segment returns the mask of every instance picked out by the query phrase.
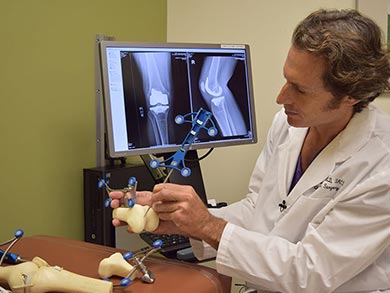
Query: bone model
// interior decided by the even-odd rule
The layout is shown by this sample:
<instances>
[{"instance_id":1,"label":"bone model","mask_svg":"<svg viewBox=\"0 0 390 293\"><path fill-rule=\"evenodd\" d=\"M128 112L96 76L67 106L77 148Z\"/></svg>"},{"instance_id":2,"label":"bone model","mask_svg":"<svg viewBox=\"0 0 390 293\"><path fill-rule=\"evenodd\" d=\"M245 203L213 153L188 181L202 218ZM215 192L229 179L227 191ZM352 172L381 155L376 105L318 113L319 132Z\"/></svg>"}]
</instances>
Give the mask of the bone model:
<instances>
[{"instance_id":1,"label":"bone model","mask_svg":"<svg viewBox=\"0 0 390 293\"><path fill-rule=\"evenodd\" d=\"M158 216L152 208L147 212L149 206L144 206L136 204L131 208L120 207L113 209L113 217L127 223L131 229L135 233L140 233L145 230L145 231L152 232L157 229L159 224L159 220Z\"/></svg>"},{"instance_id":2,"label":"bone model","mask_svg":"<svg viewBox=\"0 0 390 293\"><path fill-rule=\"evenodd\" d=\"M39 257L35 257L31 262L26 262L12 266L0 267L0 281L6 281L13 292L18 293L22 293L26 292L33 293L57 292L72 293L112 293L113 287L113 283L80 275L70 272L58 266L49 266L47 262Z\"/></svg>"},{"instance_id":3,"label":"bone model","mask_svg":"<svg viewBox=\"0 0 390 293\"><path fill-rule=\"evenodd\" d=\"M121 253L117 252L116 252L109 257L102 260L99 264L98 273L100 277L105 279L114 276L126 277L128 275L130 271L132 271L134 267L127 262L124 258ZM131 279L134 279L136 277L136 273L131 276Z\"/></svg>"}]
</instances>

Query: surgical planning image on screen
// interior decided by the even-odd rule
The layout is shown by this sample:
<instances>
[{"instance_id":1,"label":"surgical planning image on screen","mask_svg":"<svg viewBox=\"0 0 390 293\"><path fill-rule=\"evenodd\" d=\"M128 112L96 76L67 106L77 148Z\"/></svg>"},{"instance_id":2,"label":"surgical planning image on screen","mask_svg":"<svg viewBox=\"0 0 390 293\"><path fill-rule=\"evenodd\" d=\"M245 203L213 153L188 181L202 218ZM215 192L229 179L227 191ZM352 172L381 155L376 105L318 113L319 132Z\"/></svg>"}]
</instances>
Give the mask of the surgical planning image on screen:
<instances>
[{"instance_id":1,"label":"surgical planning image on screen","mask_svg":"<svg viewBox=\"0 0 390 293\"><path fill-rule=\"evenodd\" d=\"M173 121L176 116L198 111L201 107L211 112L218 131L217 136L211 138L205 133L200 133L197 139L198 144L203 141L236 139L240 137L246 138L251 135L249 101L247 78L247 72L244 53L230 53L218 52L214 53L194 52L141 52L121 50L120 55L120 69L122 80L125 121L126 126L120 129L126 129L126 145L127 149L149 147L165 145L180 145L191 125L178 125Z\"/></svg>"}]
</instances>

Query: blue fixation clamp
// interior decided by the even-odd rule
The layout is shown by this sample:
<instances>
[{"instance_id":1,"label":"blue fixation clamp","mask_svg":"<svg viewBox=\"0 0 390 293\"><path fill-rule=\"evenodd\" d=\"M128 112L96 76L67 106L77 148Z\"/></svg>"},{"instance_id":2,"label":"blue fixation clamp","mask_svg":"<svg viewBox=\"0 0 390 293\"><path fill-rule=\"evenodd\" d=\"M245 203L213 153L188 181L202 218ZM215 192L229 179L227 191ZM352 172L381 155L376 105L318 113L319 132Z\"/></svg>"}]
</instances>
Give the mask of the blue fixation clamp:
<instances>
[{"instance_id":1,"label":"blue fixation clamp","mask_svg":"<svg viewBox=\"0 0 390 293\"><path fill-rule=\"evenodd\" d=\"M192 124L192 126L178 150L173 155L166 159L162 161L155 159L151 160L150 163L151 168L155 168L162 167L168 168L175 169L179 171L184 178L190 176L191 172L190 168L186 167L184 162L186 154L197 137L201 129L206 129L209 136L216 136L218 132L213 121L211 120L212 113L201 108L198 112L194 112L184 115L179 115L175 117L176 124L183 124L184 122L188 122ZM194 115L196 116L192 119L186 120L187 117L191 117ZM209 127L205 126L210 122L211 126Z\"/></svg>"},{"instance_id":2,"label":"blue fixation clamp","mask_svg":"<svg viewBox=\"0 0 390 293\"><path fill-rule=\"evenodd\" d=\"M121 200L121 205L124 206L131 208L134 207L134 206L136 202L135 198L137 183L137 181L135 177L130 177L128 180L128 186L125 187L121 189L114 189L109 186L107 181L104 179L99 179L97 184L98 188L105 188L107 193L109 194L110 192L117 191L124 193L122 194L130 193L131 197L130 198L124 197ZM108 198L110 199L106 199L104 205L106 208L110 207L110 202L111 204L112 199Z\"/></svg>"},{"instance_id":3,"label":"blue fixation clamp","mask_svg":"<svg viewBox=\"0 0 390 293\"><path fill-rule=\"evenodd\" d=\"M124 278L120 282L119 286L124 287L128 286L130 284L132 275L137 272L139 268L143 273L142 281L149 283L153 283L154 279L153 274L148 270L143 262L149 255L157 251L161 248L163 244L162 240L159 239L154 241L152 245L154 247L149 247L143 248L138 251L134 253L130 251L123 253L122 256L125 260L131 262L129 263L134 263L134 266Z\"/></svg>"}]
</instances>

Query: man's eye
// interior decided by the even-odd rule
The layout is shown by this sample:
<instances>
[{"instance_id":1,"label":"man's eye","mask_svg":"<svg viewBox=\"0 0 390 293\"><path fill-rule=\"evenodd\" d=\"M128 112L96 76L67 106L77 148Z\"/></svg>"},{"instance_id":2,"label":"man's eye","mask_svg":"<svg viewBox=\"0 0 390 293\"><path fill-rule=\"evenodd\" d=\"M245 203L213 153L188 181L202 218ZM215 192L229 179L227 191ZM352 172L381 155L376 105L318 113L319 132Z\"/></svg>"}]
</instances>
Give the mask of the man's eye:
<instances>
[{"instance_id":1,"label":"man's eye","mask_svg":"<svg viewBox=\"0 0 390 293\"><path fill-rule=\"evenodd\" d=\"M304 94L306 92L302 90L297 86L294 86L295 91L301 94Z\"/></svg>"},{"instance_id":2,"label":"man's eye","mask_svg":"<svg viewBox=\"0 0 390 293\"><path fill-rule=\"evenodd\" d=\"M288 82L287 83L292 90L300 94L306 94L306 91L302 90L297 84Z\"/></svg>"},{"instance_id":3,"label":"man's eye","mask_svg":"<svg viewBox=\"0 0 390 293\"><path fill-rule=\"evenodd\" d=\"M302 90L298 87L294 85L292 88L294 89L294 91L298 92L296 93L304 94L304 91Z\"/></svg>"}]
</instances>

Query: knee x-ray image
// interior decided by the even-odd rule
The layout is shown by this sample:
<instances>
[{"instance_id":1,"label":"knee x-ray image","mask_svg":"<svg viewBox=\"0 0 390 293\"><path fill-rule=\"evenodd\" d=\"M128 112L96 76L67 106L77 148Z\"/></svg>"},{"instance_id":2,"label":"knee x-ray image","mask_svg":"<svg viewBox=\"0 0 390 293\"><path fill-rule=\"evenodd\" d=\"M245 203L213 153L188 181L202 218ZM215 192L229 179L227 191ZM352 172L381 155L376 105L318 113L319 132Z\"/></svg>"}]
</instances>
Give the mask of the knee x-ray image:
<instances>
[{"instance_id":1,"label":"knee x-ray image","mask_svg":"<svg viewBox=\"0 0 390 293\"><path fill-rule=\"evenodd\" d=\"M199 85L202 95L205 100L215 119L223 136L234 136L246 134L247 130L241 111L236 101L236 98L230 89L228 84L234 72L234 70L237 64L237 60L232 57L212 56L214 57L206 57L203 64L199 81Z\"/></svg>"}]
</instances>

